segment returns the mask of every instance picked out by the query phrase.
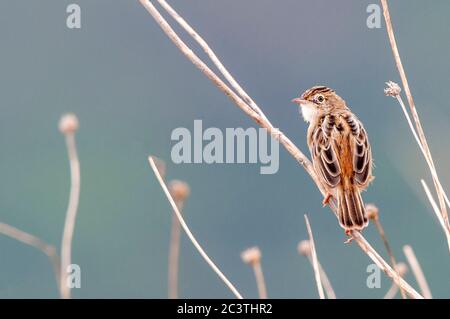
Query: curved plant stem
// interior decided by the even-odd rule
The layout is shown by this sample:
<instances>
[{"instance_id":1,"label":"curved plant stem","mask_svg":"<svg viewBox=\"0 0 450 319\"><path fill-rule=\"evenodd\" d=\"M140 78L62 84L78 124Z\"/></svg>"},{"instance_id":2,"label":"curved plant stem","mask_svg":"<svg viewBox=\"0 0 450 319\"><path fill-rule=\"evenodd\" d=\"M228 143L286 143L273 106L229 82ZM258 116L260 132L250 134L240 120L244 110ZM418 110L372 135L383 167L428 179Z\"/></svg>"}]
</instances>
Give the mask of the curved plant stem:
<instances>
[{"instance_id":1,"label":"curved plant stem","mask_svg":"<svg viewBox=\"0 0 450 319\"><path fill-rule=\"evenodd\" d=\"M230 281L226 277L214 263L209 257L195 238L191 232L177 206L164 181L159 172L154 160L151 155L148 159L151 167L166 196L182 227L186 234L200 254L204 259L207 263L238 299L243 299L241 295Z\"/></svg>"},{"instance_id":2,"label":"curved plant stem","mask_svg":"<svg viewBox=\"0 0 450 319\"><path fill-rule=\"evenodd\" d=\"M71 252L72 242L79 200L80 188L80 166L77 153L74 133L65 133L70 166L71 181L70 196L66 216L61 247L61 272L60 287L62 298L67 299L71 298L70 286L67 281L68 268L71 264Z\"/></svg>"}]
</instances>

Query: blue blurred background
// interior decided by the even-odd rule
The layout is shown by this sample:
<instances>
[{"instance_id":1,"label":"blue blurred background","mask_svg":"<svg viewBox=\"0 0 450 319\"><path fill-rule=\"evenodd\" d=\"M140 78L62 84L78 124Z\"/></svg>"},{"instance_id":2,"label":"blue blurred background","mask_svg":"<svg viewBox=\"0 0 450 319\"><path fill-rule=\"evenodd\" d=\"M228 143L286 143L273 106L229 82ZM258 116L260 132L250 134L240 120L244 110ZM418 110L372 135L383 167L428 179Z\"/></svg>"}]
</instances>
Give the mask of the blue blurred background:
<instances>
[{"instance_id":1,"label":"blue blurred background","mask_svg":"<svg viewBox=\"0 0 450 319\"><path fill-rule=\"evenodd\" d=\"M72 0L0 1L0 109L0 220L32 233L59 247L70 185L69 169L63 136L56 129L61 114L75 111L81 122L77 137L82 175L81 198L73 245L73 261L82 267L81 288L73 291L74 298L166 298L167 260L171 210L147 162L147 155L153 154L167 160L167 177L185 180L191 185L191 194L184 211L188 224L206 250L245 297L258 297L251 269L240 260L240 251L252 245L260 246L269 296L277 298L317 298L317 293L310 264L296 251L297 242L307 237L303 215L308 212L314 233L319 258L340 298L380 298L389 289L390 281L383 276L381 289L368 289L366 267L372 262L355 244L345 245L343 232L328 209L321 207L322 198L307 174L284 149L280 147L280 169L276 175L259 175L259 165L216 165L174 164L170 162L171 132L176 127L192 128L194 119L202 119L204 127L254 127L253 123L221 93L175 48L138 1L77 0L81 8L82 26L79 31L66 28L66 7ZM409 243L414 248L435 297L449 298L449 256L444 236L420 185L420 177L431 185L431 178L398 104L383 94L384 81L399 81L383 23L381 29L367 29L367 5L375 1L221 0L171 0L171 4L196 28L275 125L279 127L303 150L307 151L305 137L307 127L289 100L314 84L324 84L336 89L363 122L370 135L375 162L375 181L364 196L366 202L375 202L380 209L381 219L398 261L404 261L402 246ZM389 3L399 48L421 118L444 188L450 188L448 135L450 117L448 85L450 70L449 1L395 1ZM0 298L57 298L58 294L49 261L42 253L2 235L0 239ZM183 235L180 260L180 298L228 298L232 296ZM386 258L382 244L372 225L363 233ZM413 276L409 273L406 278L416 287Z\"/></svg>"}]
</instances>

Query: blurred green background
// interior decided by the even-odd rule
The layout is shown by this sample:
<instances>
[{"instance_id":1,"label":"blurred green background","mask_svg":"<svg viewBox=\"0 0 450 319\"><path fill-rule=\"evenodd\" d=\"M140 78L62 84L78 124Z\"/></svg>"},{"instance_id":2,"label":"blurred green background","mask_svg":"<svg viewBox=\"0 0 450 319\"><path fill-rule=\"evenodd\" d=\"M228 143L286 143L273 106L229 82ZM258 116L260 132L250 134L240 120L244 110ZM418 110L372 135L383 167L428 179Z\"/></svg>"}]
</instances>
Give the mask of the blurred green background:
<instances>
[{"instance_id":1,"label":"blurred green background","mask_svg":"<svg viewBox=\"0 0 450 319\"><path fill-rule=\"evenodd\" d=\"M390 281L383 276L381 289L368 289L366 268L371 262L355 244L344 245L345 236L329 210L321 207L322 198L306 172L280 147L280 169L276 175L259 175L259 165L176 165L170 162L171 131L179 126L192 129L194 119L202 119L204 127L251 127L255 125L202 75L171 43L138 1L40 0L40 1L0 1L0 109L0 220L37 235L59 247L69 192L69 169L63 136L56 129L62 113L73 111L79 116L81 126L77 137L82 175L81 198L73 245L73 261L82 267L82 287L73 291L74 298L166 298L167 257L170 223L170 208L147 162L147 155L153 154L167 160L167 179L177 178L190 182L191 194L184 211L188 224L206 250L245 297L257 297L253 274L240 258L242 249L255 245L260 247L269 296L277 298L317 298L317 293L310 264L296 251L297 242L307 237L303 215L308 212L315 236L318 256L340 298L380 298L389 289ZM336 89L363 122L370 135L375 162L375 181L364 195L365 202L375 202L380 208L381 219L398 260L403 261L402 245L413 245L435 297L449 298L449 256L444 236L420 185L420 177L431 185L431 178L398 104L383 94L384 81L399 81L383 23L381 29L368 29L366 7L376 1L220 0L171 0L171 4L196 28L276 126L280 127L302 150L307 151L305 137L307 127L289 100L314 84L324 84ZM449 1L392 0L390 6L399 47L415 99L443 185L450 190L448 137L450 132L450 93L448 86L450 70ZM0 242L0 298L57 298L58 294L48 259L39 251L2 236ZM232 296L183 235L180 260L180 296L184 298L227 298ZM66 26L66 6L73 2L81 5L82 29L70 31ZM372 224L364 233L377 249L387 256ZM416 287L413 277L409 273L407 279Z\"/></svg>"}]
</instances>

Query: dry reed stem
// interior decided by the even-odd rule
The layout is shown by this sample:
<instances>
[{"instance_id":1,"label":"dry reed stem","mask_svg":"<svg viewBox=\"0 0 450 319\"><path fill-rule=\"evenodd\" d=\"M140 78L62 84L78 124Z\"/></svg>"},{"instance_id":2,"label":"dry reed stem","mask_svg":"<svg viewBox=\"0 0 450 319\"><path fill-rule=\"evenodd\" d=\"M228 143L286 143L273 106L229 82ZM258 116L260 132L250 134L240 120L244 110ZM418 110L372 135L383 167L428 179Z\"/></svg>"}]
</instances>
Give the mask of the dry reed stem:
<instances>
[{"instance_id":1,"label":"dry reed stem","mask_svg":"<svg viewBox=\"0 0 450 319\"><path fill-rule=\"evenodd\" d=\"M421 182L428 199L429 200L441 226L442 226L444 230L448 230L445 226L445 222L442 215L441 214L439 208L432 195L426 183L422 178ZM450 233L449 231L445 231L446 236L449 247L450 247Z\"/></svg>"},{"instance_id":2,"label":"dry reed stem","mask_svg":"<svg viewBox=\"0 0 450 319\"><path fill-rule=\"evenodd\" d=\"M259 297L261 299L266 299L268 298L266 286L261 264L260 262L253 265L253 269L255 276L255 278L257 285Z\"/></svg>"},{"instance_id":3,"label":"dry reed stem","mask_svg":"<svg viewBox=\"0 0 450 319\"><path fill-rule=\"evenodd\" d=\"M148 159L150 165L158 181L166 196L182 227L186 234L200 254L204 259L207 263L219 277L238 299L243 299L241 295L230 281L226 277L214 263L209 257L195 238L191 232L177 206L166 185L158 169L152 156L149 156Z\"/></svg>"},{"instance_id":4,"label":"dry reed stem","mask_svg":"<svg viewBox=\"0 0 450 319\"><path fill-rule=\"evenodd\" d=\"M326 295L328 299L336 299L336 295L329 279L326 273L319 260L318 261L319 269L323 287ZM311 257L311 252L309 240L304 240L299 243L298 248L298 252L303 256L307 257L308 260L312 268L313 266L313 261Z\"/></svg>"},{"instance_id":5,"label":"dry reed stem","mask_svg":"<svg viewBox=\"0 0 450 319\"><path fill-rule=\"evenodd\" d=\"M269 121L259 107L245 91L234 78L224 66L220 60L206 42L177 12L164 0L157 0L160 4L172 17L181 26L187 31L190 35L200 46L208 56L220 72L224 77L236 91L243 100L256 112L266 121L270 123Z\"/></svg>"},{"instance_id":6,"label":"dry reed stem","mask_svg":"<svg viewBox=\"0 0 450 319\"><path fill-rule=\"evenodd\" d=\"M241 258L244 262L252 267L254 273L258 291L259 299L267 299L267 291L261 263L261 250L257 247L252 247L245 250L241 253Z\"/></svg>"},{"instance_id":7,"label":"dry reed stem","mask_svg":"<svg viewBox=\"0 0 450 319\"><path fill-rule=\"evenodd\" d=\"M307 229L309 237L310 248L311 252L312 263L317 287L320 299L325 299L325 297L321 279L319 265L318 258L316 252L313 236L313 235L309 221L309 220L306 214L304 216Z\"/></svg>"},{"instance_id":8,"label":"dry reed stem","mask_svg":"<svg viewBox=\"0 0 450 319\"><path fill-rule=\"evenodd\" d=\"M68 275L67 271L70 264L71 266L71 252L72 242L79 200L80 188L80 166L78 158L75 140L75 136L74 132L65 133L70 166L71 184L69 200L66 216L61 247L61 272L60 287L62 298L67 299L71 298L71 289L67 282Z\"/></svg>"},{"instance_id":9,"label":"dry reed stem","mask_svg":"<svg viewBox=\"0 0 450 319\"><path fill-rule=\"evenodd\" d=\"M439 180L428 144L414 102L409 86L405 71L404 70L397 46L389 11L387 0L380 0L383 8L383 13L386 24L386 28L394 58L406 95L408 102L416 127L423 153L429 165L435 188L439 200L440 210L444 220L447 231L450 231L450 227L446 204L450 206L447 196ZM450 244L449 249L450 251Z\"/></svg>"},{"instance_id":10,"label":"dry reed stem","mask_svg":"<svg viewBox=\"0 0 450 319\"><path fill-rule=\"evenodd\" d=\"M142 5L156 21L163 31L181 52L221 91L227 96L252 119L263 128L265 128L272 137L280 142L285 148L304 168L316 184L323 196L327 195L327 189L321 182L317 176L311 163L308 159L295 145L292 141L279 130L273 126L247 104L216 75L179 37L159 12L149 0L139 0ZM353 231L351 234L360 247L390 278L398 283L409 294L414 298L420 298L422 297L407 283L401 278L394 271L370 245L359 232ZM330 206L336 216L336 206L332 200Z\"/></svg>"},{"instance_id":11,"label":"dry reed stem","mask_svg":"<svg viewBox=\"0 0 450 319\"><path fill-rule=\"evenodd\" d=\"M178 299L178 275L179 261L180 239L181 233L180 224L177 218L176 214L172 214L172 218L170 238L169 254L168 267L168 299ZM179 201L176 204L181 212L183 208L183 203Z\"/></svg>"},{"instance_id":12,"label":"dry reed stem","mask_svg":"<svg viewBox=\"0 0 450 319\"><path fill-rule=\"evenodd\" d=\"M407 245L403 246L403 251L406 257L412 271L421 291L425 299L432 299L432 295L429 287L421 267L419 263L411 246Z\"/></svg>"},{"instance_id":13,"label":"dry reed stem","mask_svg":"<svg viewBox=\"0 0 450 319\"><path fill-rule=\"evenodd\" d=\"M386 94L392 96L397 100L401 107L411 131L428 165L434 181L437 181L440 188L444 196L444 198L447 204L450 208L450 203L440 183L432 162L428 156L417 134L413 124L405 106L403 100L400 95L400 90L397 84L391 81L386 83L388 87L385 91L386 92L391 89L397 87L397 91L394 89L394 94L388 93ZM433 206L433 210L435 213L443 229L447 239L448 247L450 251L450 228L446 224L441 210L437 206ZM428 188L423 180L421 180L428 198L433 205L434 200L432 195Z\"/></svg>"},{"instance_id":14,"label":"dry reed stem","mask_svg":"<svg viewBox=\"0 0 450 319\"><path fill-rule=\"evenodd\" d=\"M384 299L393 299L399 290L399 286L394 283L392 283L390 289L388 290L383 298ZM405 263L401 263L401 262L397 264L398 274L402 277L405 275L408 270L408 268Z\"/></svg>"},{"instance_id":15,"label":"dry reed stem","mask_svg":"<svg viewBox=\"0 0 450 319\"><path fill-rule=\"evenodd\" d=\"M59 258L57 254L56 249L53 245L48 244L39 238L33 235L28 233L8 224L0 222L0 233L4 235L12 238L25 244L33 247L39 250L45 254L49 259L52 265L56 280L58 289L58 292L60 287L59 283L60 279L60 269Z\"/></svg>"},{"instance_id":16,"label":"dry reed stem","mask_svg":"<svg viewBox=\"0 0 450 319\"><path fill-rule=\"evenodd\" d=\"M366 211L368 215L369 218L373 221L385 247L391 262L391 264L396 273L400 275L398 270L397 267L397 263L390 245L385 234L385 232L379 219L379 213L378 209L375 205L371 204L367 204L369 205L366 205ZM401 295L403 299L406 299L406 295L402 288L400 288Z\"/></svg>"}]
</instances>

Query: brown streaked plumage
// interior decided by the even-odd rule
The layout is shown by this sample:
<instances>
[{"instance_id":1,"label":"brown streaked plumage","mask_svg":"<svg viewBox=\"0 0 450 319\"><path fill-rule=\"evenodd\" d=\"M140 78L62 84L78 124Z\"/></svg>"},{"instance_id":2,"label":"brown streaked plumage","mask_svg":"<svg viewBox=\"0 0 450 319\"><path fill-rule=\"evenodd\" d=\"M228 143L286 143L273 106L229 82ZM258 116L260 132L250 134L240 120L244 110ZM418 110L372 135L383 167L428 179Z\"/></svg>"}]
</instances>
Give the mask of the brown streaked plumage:
<instances>
[{"instance_id":1,"label":"brown streaked plumage","mask_svg":"<svg viewBox=\"0 0 450 319\"><path fill-rule=\"evenodd\" d=\"M331 89L324 86L315 86L303 93L300 97L292 101L300 105L301 112L305 120L310 123L307 136L307 142L311 153L313 166L317 174L327 188L329 193L324 200L325 205L332 196L337 200L338 219L341 225L347 232L354 229L360 230L367 226L368 222L360 192L365 190L372 179L372 156L367 134L362 124L347 106L344 100Z\"/></svg>"}]
</instances>

